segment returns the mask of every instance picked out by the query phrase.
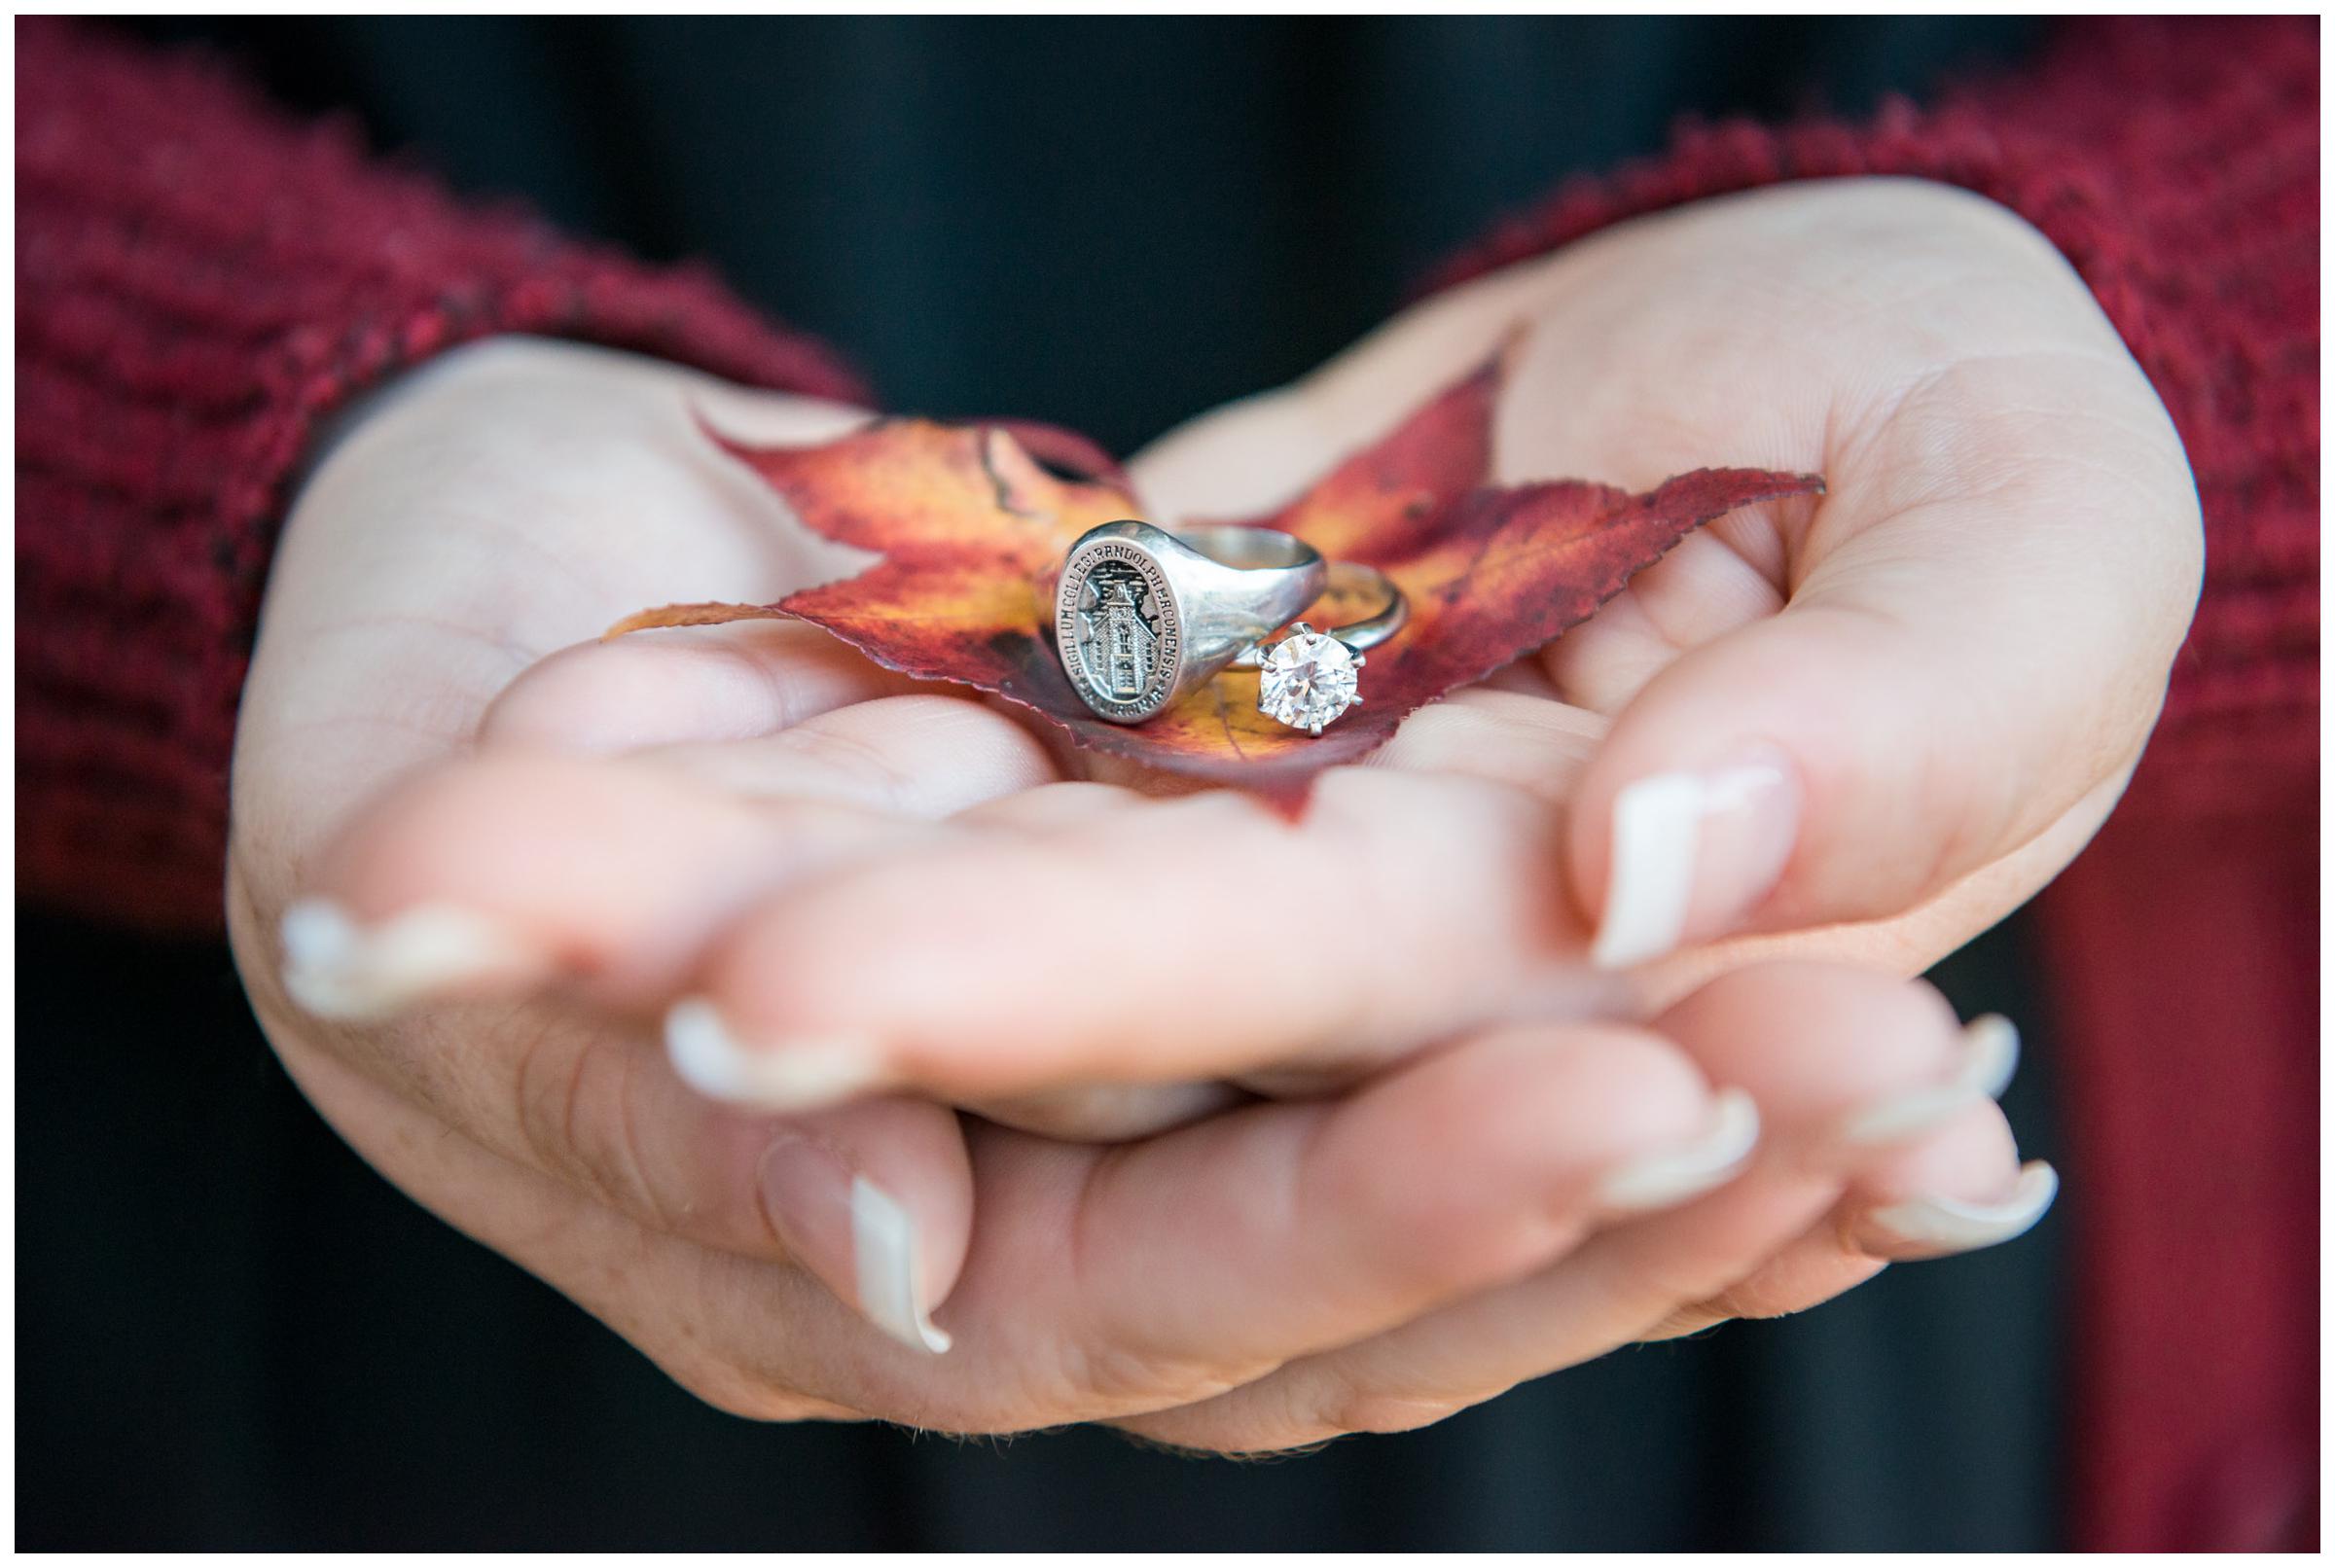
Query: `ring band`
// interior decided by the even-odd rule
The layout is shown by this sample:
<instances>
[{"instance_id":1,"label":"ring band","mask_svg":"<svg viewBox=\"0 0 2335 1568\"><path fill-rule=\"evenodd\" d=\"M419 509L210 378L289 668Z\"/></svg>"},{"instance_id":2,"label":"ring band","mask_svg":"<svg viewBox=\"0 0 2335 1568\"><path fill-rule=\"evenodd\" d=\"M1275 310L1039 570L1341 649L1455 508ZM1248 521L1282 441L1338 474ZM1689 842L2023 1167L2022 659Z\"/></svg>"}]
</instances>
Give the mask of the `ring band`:
<instances>
[{"instance_id":1,"label":"ring band","mask_svg":"<svg viewBox=\"0 0 2335 1568\"><path fill-rule=\"evenodd\" d=\"M1325 596L1353 595L1382 606L1372 614L1336 626L1305 629L1328 634L1357 654L1386 642L1408 623L1408 600L1398 587L1377 568L1355 562L1331 561ZM1265 663L1274 643L1261 642L1243 651L1231 661L1234 668L1259 668ZM1293 635L1299 626L1288 628Z\"/></svg>"},{"instance_id":2,"label":"ring band","mask_svg":"<svg viewBox=\"0 0 2335 1568\"><path fill-rule=\"evenodd\" d=\"M1091 529L1069 547L1056 589L1056 635L1059 658L1080 698L1099 717L1116 723L1139 724L1211 677L1315 602L1329 582L1329 569L1313 547L1278 530L1222 525L1191 528L1178 535L1137 520L1121 520Z\"/></svg>"}]
</instances>

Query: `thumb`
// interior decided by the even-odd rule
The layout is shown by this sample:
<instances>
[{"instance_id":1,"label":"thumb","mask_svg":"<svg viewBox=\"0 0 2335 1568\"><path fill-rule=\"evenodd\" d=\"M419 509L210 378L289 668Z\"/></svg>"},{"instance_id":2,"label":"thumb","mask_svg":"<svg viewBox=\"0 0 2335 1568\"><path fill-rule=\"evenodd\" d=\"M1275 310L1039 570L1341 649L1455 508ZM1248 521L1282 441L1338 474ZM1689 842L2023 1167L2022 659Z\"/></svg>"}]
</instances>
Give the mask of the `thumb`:
<instances>
[{"instance_id":1,"label":"thumb","mask_svg":"<svg viewBox=\"0 0 2335 1568\"><path fill-rule=\"evenodd\" d=\"M1814 568L1781 612L1692 649L1662 669L1628 702L1584 777L1566 846L1572 886L1598 932L1593 955L1606 968L1651 961L1680 945L1742 932L1784 930L1899 916L2074 814L2093 813L2070 842L2079 846L2104 813L2153 723L2197 588L2194 493L2140 498L2096 479L2088 498L2044 476L1976 496L1927 503L1861 529Z\"/></svg>"}]
</instances>

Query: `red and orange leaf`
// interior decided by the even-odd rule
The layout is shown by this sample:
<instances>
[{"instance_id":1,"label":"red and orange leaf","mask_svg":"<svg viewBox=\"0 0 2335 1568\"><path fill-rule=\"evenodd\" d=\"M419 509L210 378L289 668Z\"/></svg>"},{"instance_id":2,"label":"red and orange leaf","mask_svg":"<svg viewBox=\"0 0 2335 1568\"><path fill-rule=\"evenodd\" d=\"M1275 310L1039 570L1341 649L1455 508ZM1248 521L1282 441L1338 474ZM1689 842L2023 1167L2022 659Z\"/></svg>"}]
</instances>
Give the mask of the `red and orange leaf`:
<instances>
[{"instance_id":1,"label":"red and orange leaf","mask_svg":"<svg viewBox=\"0 0 2335 1568\"><path fill-rule=\"evenodd\" d=\"M1096 524L1146 515L1115 465L1081 438L1045 427L973 427L886 419L821 447L764 449L721 444L772 486L809 529L880 556L859 576L794 594L774 606L678 605L630 617L608 633L783 614L817 623L891 669L997 693L1033 709L1088 747L1164 769L1293 799L1318 769L1368 755L1417 707L1485 676L1576 624L1698 525L1747 504L1821 492L1820 478L1757 470L1706 469L1679 476L1642 495L1577 480L1503 486L1489 482L1493 422L1510 354L1504 348L1276 514L1249 520L1299 534L1330 557L1379 566L1411 599L1410 624L1368 658L1363 702L1315 738L1258 712L1256 673L1228 670L1144 725L1120 727L1095 719L1073 692L1051 644L1053 583L1068 545ZM1316 623L1335 625L1354 616L1325 604Z\"/></svg>"}]
</instances>

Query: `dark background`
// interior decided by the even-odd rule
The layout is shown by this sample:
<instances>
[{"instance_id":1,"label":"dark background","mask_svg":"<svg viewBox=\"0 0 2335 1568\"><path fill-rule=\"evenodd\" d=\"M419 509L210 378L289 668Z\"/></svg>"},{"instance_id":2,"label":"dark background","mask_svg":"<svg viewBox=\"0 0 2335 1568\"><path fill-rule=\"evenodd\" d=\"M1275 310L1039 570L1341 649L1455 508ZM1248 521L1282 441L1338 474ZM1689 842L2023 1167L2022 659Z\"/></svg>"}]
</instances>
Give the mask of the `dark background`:
<instances>
[{"instance_id":1,"label":"dark background","mask_svg":"<svg viewBox=\"0 0 2335 1568\"><path fill-rule=\"evenodd\" d=\"M1096 1430L972 1443L875 1427L760 1427L702 1408L563 1299L420 1211L367 1169L299 1099L255 1028L222 946L137 939L27 912L18 923L18 1545L38 1548L1986 1549L2057 1545L2060 1225L2081 1223L2082 1171L2037 1233L1993 1253L1899 1269L1812 1314L1614 1354L1411 1436L1350 1440L1306 1458L1255 1465L1170 1458ZM656 258L707 257L753 302L836 342L897 408L1053 418L1129 449L1185 415L1297 374L1383 318L1426 267L1562 177L1657 150L1676 114L1847 112L2031 50L2035 23L1923 19L1179 21L348 19L139 22L149 38L205 40L239 56L288 104L358 113L377 145ZM2025 1149L2056 1158L2045 1074L2051 1040L2015 920L1947 964L1937 978L1962 1012L2006 1011L2027 1028L2030 1064L2008 1101Z\"/></svg>"},{"instance_id":2,"label":"dark background","mask_svg":"<svg viewBox=\"0 0 2335 1568\"><path fill-rule=\"evenodd\" d=\"M830 339L872 376L887 406L940 414L1019 414L1083 429L1123 452L1214 404L1295 376L1386 317L1426 268L1564 177L1659 150L1678 114L1780 116L1821 104L1861 115L1886 90L1924 91L1941 78L2019 57L2036 42L2035 22L1931 18L1440 20L580 19L575 18L148 22L147 33L223 42L254 65L279 99L315 111L355 108L375 139L476 193L522 196L557 222L659 260L708 257L754 304Z\"/></svg>"}]
</instances>

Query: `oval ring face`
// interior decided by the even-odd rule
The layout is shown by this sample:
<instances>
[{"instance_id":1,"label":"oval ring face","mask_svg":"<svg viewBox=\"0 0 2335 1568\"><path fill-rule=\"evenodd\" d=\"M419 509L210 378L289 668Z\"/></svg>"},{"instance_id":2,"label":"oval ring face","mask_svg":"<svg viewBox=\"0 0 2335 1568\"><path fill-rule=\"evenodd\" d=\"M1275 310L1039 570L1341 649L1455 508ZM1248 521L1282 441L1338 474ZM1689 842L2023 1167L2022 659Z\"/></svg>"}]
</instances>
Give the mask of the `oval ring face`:
<instances>
[{"instance_id":1,"label":"oval ring face","mask_svg":"<svg viewBox=\"0 0 2335 1568\"><path fill-rule=\"evenodd\" d=\"M1079 546L1065 563L1057 590L1057 645L1065 670L1082 698L1098 716L1121 723L1139 722L1156 714L1175 692L1182 659L1184 637L1180 609L1162 564L1151 552L1124 539L1101 539Z\"/></svg>"}]
</instances>

